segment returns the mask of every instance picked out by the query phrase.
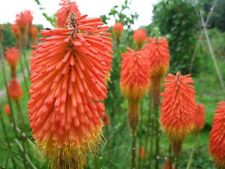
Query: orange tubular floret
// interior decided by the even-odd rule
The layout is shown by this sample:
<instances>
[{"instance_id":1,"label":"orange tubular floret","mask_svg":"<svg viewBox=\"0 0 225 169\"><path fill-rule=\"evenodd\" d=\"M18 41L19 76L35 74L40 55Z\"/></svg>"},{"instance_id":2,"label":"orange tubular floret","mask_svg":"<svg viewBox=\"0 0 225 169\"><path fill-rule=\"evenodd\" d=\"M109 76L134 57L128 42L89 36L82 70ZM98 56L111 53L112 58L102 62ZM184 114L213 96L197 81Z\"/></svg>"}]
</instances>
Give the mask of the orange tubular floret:
<instances>
[{"instance_id":1,"label":"orange tubular floret","mask_svg":"<svg viewBox=\"0 0 225 169\"><path fill-rule=\"evenodd\" d=\"M163 98L162 103L160 120L162 126L169 138L173 147L172 147L175 153L179 153L181 151L181 147L182 143L185 138L192 130L194 126L194 117L196 108L195 101L195 91L193 85L193 81L189 74L184 76L179 73L175 75L169 74L165 79L165 87L164 91L162 95Z\"/></svg>"}]
</instances>

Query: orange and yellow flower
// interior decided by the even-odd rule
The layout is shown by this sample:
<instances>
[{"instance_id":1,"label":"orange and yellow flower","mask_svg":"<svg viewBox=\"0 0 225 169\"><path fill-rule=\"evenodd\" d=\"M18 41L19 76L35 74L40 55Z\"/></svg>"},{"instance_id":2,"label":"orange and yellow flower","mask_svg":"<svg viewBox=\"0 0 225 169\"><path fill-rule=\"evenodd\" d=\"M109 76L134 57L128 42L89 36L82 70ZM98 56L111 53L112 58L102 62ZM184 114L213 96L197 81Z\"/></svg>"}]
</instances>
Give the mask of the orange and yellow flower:
<instances>
[{"instance_id":1,"label":"orange and yellow flower","mask_svg":"<svg viewBox=\"0 0 225 169\"><path fill-rule=\"evenodd\" d=\"M216 109L214 117L213 122L212 128L210 134L210 144L209 146L211 155L217 166L222 169L225 168L225 130L224 131L225 125L225 102L223 101L219 103Z\"/></svg>"},{"instance_id":2,"label":"orange and yellow flower","mask_svg":"<svg viewBox=\"0 0 225 169\"><path fill-rule=\"evenodd\" d=\"M112 56L112 45L111 34L107 32L108 27L104 26L100 18L89 18L85 15L79 17L73 11L68 14L66 27L62 28L58 28L51 30L45 30L40 33L45 37L40 39L40 43L36 47L33 54L31 69L31 86L30 91L31 97L28 103L30 124L33 135L38 144L49 157L52 162L52 168L56 169L60 168L67 169L73 168L80 169L84 166L88 151L95 152L101 140L102 134L102 117L105 111L103 102L107 95L107 87L105 82L105 78L108 74L111 68Z\"/></svg>"},{"instance_id":3,"label":"orange and yellow flower","mask_svg":"<svg viewBox=\"0 0 225 169\"><path fill-rule=\"evenodd\" d=\"M163 75L163 74L167 73L167 72L169 68L169 64L170 56L168 42L166 38L162 37L160 38L148 38L148 42L145 46L145 49L148 54L148 58L150 63L150 70L151 70L150 74L152 78L160 76L161 78Z\"/></svg>"},{"instance_id":4,"label":"orange and yellow flower","mask_svg":"<svg viewBox=\"0 0 225 169\"><path fill-rule=\"evenodd\" d=\"M16 21L15 21L19 28L20 28L20 32L23 34L26 30L28 28L32 25L33 15L32 17L31 11L27 10L23 11L16 15Z\"/></svg>"},{"instance_id":5,"label":"orange and yellow flower","mask_svg":"<svg viewBox=\"0 0 225 169\"><path fill-rule=\"evenodd\" d=\"M5 53L5 57L7 62L10 66L11 70L11 77L14 78L16 77L16 67L19 60L19 50L16 48L7 48Z\"/></svg>"},{"instance_id":6,"label":"orange and yellow flower","mask_svg":"<svg viewBox=\"0 0 225 169\"><path fill-rule=\"evenodd\" d=\"M136 129L138 122L139 118L140 100L144 95L148 89L149 85L149 67L145 52L141 50L137 51L133 51L132 49L128 49L127 53L122 54L121 76L120 82L120 86L122 94L127 98L128 104L128 114L129 124L132 131L136 131Z\"/></svg>"},{"instance_id":7,"label":"orange and yellow flower","mask_svg":"<svg viewBox=\"0 0 225 169\"><path fill-rule=\"evenodd\" d=\"M122 54L121 76L120 84L121 90L124 96L128 99L138 99L142 98L148 89L149 85L149 66L147 58L146 52L141 50L139 51L135 51L131 49L128 49L127 53Z\"/></svg>"},{"instance_id":8,"label":"orange and yellow flower","mask_svg":"<svg viewBox=\"0 0 225 169\"><path fill-rule=\"evenodd\" d=\"M164 83L165 88L163 93L162 96L163 97L161 111L160 119L162 127L169 138L172 145L172 147L173 151L177 154L181 151L182 145L182 143L185 138L192 130L194 126L194 120L196 107L195 98L195 91L193 85L193 81L190 75L181 75L179 72L175 75L169 74L165 79L165 85Z\"/></svg>"},{"instance_id":9,"label":"orange and yellow flower","mask_svg":"<svg viewBox=\"0 0 225 169\"><path fill-rule=\"evenodd\" d=\"M113 27L113 31L115 34L117 39L120 39L121 36L123 31L123 24L119 22L116 22Z\"/></svg>"},{"instance_id":10,"label":"orange and yellow flower","mask_svg":"<svg viewBox=\"0 0 225 169\"><path fill-rule=\"evenodd\" d=\"M133 38L139 50L140 48L141 50L141 48L146 40L147 36L145 30L143 29L138 29L134 31Z\"/></svg>"},{"instance_id":11,"label":"orange and yellow flower","mask_svg":"<svg viewBox=\"0 0 225 169\"><path fill-rule=\"evenodd\" d=\"M12 100L16 101L20 100L21 97L23 93L22 89L18 81L14 78L13 79L9 81L8 88L8 92L9 96Z\"/></svg>"},{"instance_id":12,"label":"orange and yellow flower","mask_svg":"<svg viewBox=\"0 0 225 169\"><path fill-rule=\"evenodd\" d=\"M19 60L19 50L16 48L7 48L5 54L6 59L8 63L11 67L16 67L17 64Z\"/></svg>"}]
</instances>

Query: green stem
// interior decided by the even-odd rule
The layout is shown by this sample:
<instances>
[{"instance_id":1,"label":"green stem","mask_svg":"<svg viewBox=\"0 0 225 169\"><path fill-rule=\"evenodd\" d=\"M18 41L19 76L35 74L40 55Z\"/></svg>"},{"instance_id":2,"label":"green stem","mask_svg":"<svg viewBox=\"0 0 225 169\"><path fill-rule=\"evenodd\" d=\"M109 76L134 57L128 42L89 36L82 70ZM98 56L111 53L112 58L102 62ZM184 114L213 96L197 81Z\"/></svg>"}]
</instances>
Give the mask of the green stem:
<instances>
[{"instance_id":1,"label":"green stem","mask_svg":"<svg viewBox=\"0 0 225 169\"><path fill-rule=\"evenodd\" d=\"M154 136L156 136L155 141L155 159L156 157L155 169L158 169L159 167L159 159L160 143L160 134L159 123L158 118L159 120L159 106L155 106L154 108L155 116L155 131L156 135Z\"/></svg>"},{"instance_id":2,"label":"green stem","mask_svg":"<svg viewBox=\"0 0 225 169\"><path fill-rule=\"evenodd\" d=\"M172 169L173 162L173 158L171 145L169 142L169 151L168 149L169 155L169 169Z\"/></svg>"},{"instance_id":3,"label":"green stem","mask_svg":"<svg viewBox=\"0 0 225 169\"><path fill-rule=\"evenodd\" d=\"M192 163L193 157L195 150L198 140L198 134L195 135L195 140L191 153L189 157L189 159L186 169L190 169L191 163Z\"/></svg>"},{"instance_id":4,"label":"green stem","mask_svg":"<svg viewBox=\"0 0 225 169\"><path fill-rule=\"evenodd\" d=\"M4 121L2 117L2 113L0 108L0 117L3 131L4 137L5 135L6 142L8 149L9 153L10 151L11 157L10 155L13 166L13 168L17 168L16 165L15 161L13 157L15 155L13 155L10 143L10 141L7 134L5 125Z\"/></svg>"},{"instance_id":5,"label":"green stem","mask_svg":"<svg viewBox=\"0 0 225 169\"><path fill-rule=\"evenodd\" d=\"M152 90L151 92L152 96L152 100L154 116L154 124L155 142L155 169L159 169L159 161L160 143L160 134L159 119L159 115L160 97L160 88L161 80L162 76L156 76L151 78L151 84Z\"/></svg>"},{"instance_id":6,"label":"green stem","mask_svg":"<svg viewBox=\"0 0 225 169\"><path fill-rule=\"evenodd\" d=\"M20 58L19 62L21 67L22 75L23 75L24 83L26 91L27 93L28 91L28 84L25 72L25 68L23 63L23 59L22 59L21 55L23 55L23 50L21 46L21 43L19 46L20 54ZM23 56L24 60L26 60L25 56L24 58Z\"/></svg>"},{"instance_id":7,"label":"green stem","mask_svg":"<svg viewBox=\"0 0 225 169\"><path fill-rule=\"evenodd\" d=\"M28 169L26 157L26 148L25 143L26 137L24 127L24 121L21 113L21 109L18 101L16 101L16 104L18 112L18 119L21 130L21 135L22 143L23 151L22 155L23 155L24 168L27 169Z\"/></svg>"},{"instance_id":8,"label":"green stem","mask_svg":"<svg viewBox=\"0 0 225 169\"><path fill-rule=\"evenodd\" d=\"M131 149L131 169L136 169L136 131L134 130L133 129L132 134L131 138L132 136L131 140L132 138Z\"/></svg>"},{"instance_id":9,"label":"green stem","mask_svg":"<svg viewBox=\"0 0 225 169\"><path fill-rule=\"evenodd\" d=\"M94 169L99 169L100 168L99 165L99 160L97 156L98 155L95 155L94 160Z\"/></svg>"},{"instance_id":10,"label":"green stem","mask_svg":"<svg viewBox=\"0 0 225 169\"><path fill-rule=\"evenodd\" d=\"M29 78L30 76L30 71L29 64L27 60L25 51L26 50L22 49L22 53L24 60L27 71L28 75Z\"/></svg>"},{"instance_id":11,"label":"green stem","mask_svg":"<svg viewBox=\"0 0 225 169\"><path fill-rule=\"evenodd\" d=\"M145 142L145 150L147 150L147 159L149 159L149 164L151 169L152 161L153 149L153 145L154 129L154 121L152 113L152 103L151 90L149 90L149 114L147 122L147 132ZM146 162L147 161L144 161L144 167Z\"/></svg>"}]
</instances>

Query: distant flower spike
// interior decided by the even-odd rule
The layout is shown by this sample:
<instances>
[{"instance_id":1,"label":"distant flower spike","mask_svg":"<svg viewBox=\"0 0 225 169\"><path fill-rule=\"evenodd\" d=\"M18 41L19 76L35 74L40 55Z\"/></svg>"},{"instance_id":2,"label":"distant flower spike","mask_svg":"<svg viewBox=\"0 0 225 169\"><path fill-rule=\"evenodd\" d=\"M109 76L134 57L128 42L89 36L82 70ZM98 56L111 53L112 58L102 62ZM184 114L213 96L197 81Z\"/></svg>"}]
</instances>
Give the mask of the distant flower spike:
<instances>
[{"instance_id":1,"label":"distant flower spike","mask_svg":"<svg viewBox=\"0 0 225 169\"><path fill-rule=\"evenodd\" d=\"M17 64L19 60L19 50L16 48L7 48L5 53L6 59L8 63L11 67L16 67Z\"/></svg>"},{"instance_id":2,"label":"distant flower spike","mask_svg":"<svg viewBox=\"0 0 225 169\"><path fill-rule=\"evenodd\" d=\"M10 79L8 86L9 97L13 100L17 101L20 100L20 99L22 95L23 94L22 89L20 85L16 79L15 78L11 80Z\"/></svg>"},{"instance_id":3,"label":"distant flower spike","mask_svg":"<svg viewBox=\"0 0 225 169\"><path fill-rule=\"evenodd\" d=\"M210 134L210 144L209 146L211 155L213 158L213 159L218 167L218 168L223 169L225 168L225 130L224 131L225 125L225 102L223 101L219 103L216 109L214 117L213 122L212 128Z\"/></svg>"},{"instance_id":4,"label":"distant flower spike","mask_svg":"<svg viewBox=\"0 0 225 169\"><path fill-rule=\"evenodd\" d=\"M178 72L175 76L171 74L168 75L165 79L165 87L164 91L162 95L163 98L162 103L160 120L162 126L169 138L172 145L172 150L173 148L174 153L178 154L181 150L182 146L182 143L185 138L192 130L194 126L194 117L196 108L195 101L195 91L193 85L193 81L189 74L184 76L179 73Z\"/></svg>"},{"instance_id":5,"label":"distant flower spike","mask_svg":"<svg viewBox=\"0 0 225 169\"><path fill-rule=\"evenodd\" d=\"M33 55L31 69L31 86L30 90L31 98L29 101L29 114L30 124L34 137L38 144L49 157L52 162L52 168L57 169L82 169L86 160L86 156L89 151L95 152L101 140L102 134L102 117L105 111L103 102L107 95L107 89L105 79L109 74L111 68L112 56L112 45L111 34L107 32L108 28L104 26L100 18L89 19L86 15L78 17L74 12L68 14L67 25L63 28L58 28L51 30L45 30L41 32L44 37L34 50Z\"/></svg>"},{"instance_id":6,"label":"distant flower spike","mask_svg":"<svg viewBox=\"0 0 225 169\"><path fill-rule=\"evenodd\" d=\"M160 38L148 38L148 42L145 47L146 52L148 53L148 57L150 62L150 66L151 74L152 77L161 76L167 72L169 68L169 64L170 56L168 42L166 38L162 37Z\"/></svg>"},{"instance_id":7,"label":"distant flower spike","mask_svg":"<svg viewBox=\"0 0 225 169\"><path fill-rule=\"evenodd\" d=\"M20 13L16 15L16 24L19 26L21 33L24 33L28 27L29 28L32 24L33 17L31 13L31 11L27 10L26 10L22 12L20 12Z\"/></svg>"},{"instance_id":8,"label":"distant flower spike","mask_svg":"<svg viewBox=\"0 0 225 169\"><path fill-rule=\"evenodd\" d=\"M7 115L10 116L11 114L10 106L7 104L4 106L4 110Z\"/></svg>"},{"instance_id":9,"label":"distant flower spike","mask_svg":"<svg viewBox=\"0 0 225 169\"><path fill-rule=\"evenodd\" d=\"M121 37L123 30L123 24L119 22L116 22L113 27L113 31L115 34L118 41Z\"/></svg>"},{"instance_id":10,"label":"distant flower spike","mask_svg":"<svg viewBox=\"0 0 225 169\"><path fill-rule=\"evenodd\" d=\"M146 40L147 36L145 30L143 29L138 29L134 31L133 38L136 44L138 49L141 49L143 45Z\"/></svg>"}]
</instances>

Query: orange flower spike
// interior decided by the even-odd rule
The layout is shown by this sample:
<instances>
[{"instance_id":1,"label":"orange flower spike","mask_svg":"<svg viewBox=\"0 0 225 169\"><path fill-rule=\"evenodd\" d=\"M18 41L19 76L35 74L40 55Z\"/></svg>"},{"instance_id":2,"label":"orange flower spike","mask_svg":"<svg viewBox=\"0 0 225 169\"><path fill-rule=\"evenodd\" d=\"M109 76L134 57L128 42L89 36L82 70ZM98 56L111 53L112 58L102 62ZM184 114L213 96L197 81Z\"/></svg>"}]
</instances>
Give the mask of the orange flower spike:
<instances>
[{"instance_id":1,"label":"orange flower spike","mask_svg":"<svg viewBox=\"0 0 225 169\"><path fill-rule=\"evenodd\" d=\"M146 54L143 50L138 51L134 51L130 49L126 52L126 53L122 54L121 77L120 82L120 86L122 94L127 98L128 102L128 114L129 124L132 130L135 131L138 123L139 118L140 100L144 95L147 91L149 86L149 78L148 70L149 66L146 58Z\"/></svg>"},{"instance_id":2,"label":"orange flower spike","mask_svg":"<svg viewBox=\"0 0 225 169\"><path fill-rule=\"evenodd\" d=\"M133 38L136 44L138 49L141 49L147 37L146 33L144 29L136 29L138 30L134 31Z\"/></svg>"},{"instance_id":3,"label":"orange flower spike","mask_svg":"<svg viewBox=\"0 0 225 169\"><path fill-rule=\"evenodd\" d=\"M20 85L16 79L14 78L15 79L10 80L8 85L8 89L9 97L13 100L17 101L20 100L21 97L23 93L22 89Z\"/></svg>"},{"instance_id":4,"label":"orange flower spike","mask_svg":"<svg viewBox=\"0 0 225 169\"><path fill-rule=\"evenodd\" d=\"M5 54L6 59L8 63L11 67L16 67L17 64L19 60L19 50L16 48L7 48Z\"/></svg>"},{"instance_id":5,"label":"orange flower spike","mask_svg":"<svg viewBox=\"0 0 225 169\"><path fill-rule=\"evenodd\" d=\"M10 116L11 114L10 106L7 104L4 106L4 110L7 115Z\"/></svg>"},{"instance_id":6,"label":"orange flower spike","mask_svg":"<svg viewBox=\"0 0 225 169\"><path fill-rule=\"evenodd\" d=\"M123 30L123 24L119 22L116 22L113 27L113 32L115 33L116 37L116 38L118 41L121 37Z\"/></svg>"},{"instance_id":7,"label":"orange flower spike","mask_svg":"<svg viewBox=\"0 0 225 169\"><path fill-rule=\"evenodd\" d=\"M169 68L169 62L170 58L169 47L167 39L163 37L159 38L148 38L148 42L145 47L145 49L148 54L149 59L150 63L150 68L151 72L150 73L153 78L156 77L162 77L163 75L163 74L167 73L167 72Z\"/></svg>"},{"instance_id":8,"label":"orange flower spike","mask_svg":"<svg viewBox=\"0 0 225 169\"><path fill-rule=\"evenodd\" d=\"M32 25L33 15L32 17L31 11L27 10L24 11L16 15L16 23L19 27L21 32L24 33L26 28L26 27L30 27Z\"/></svg>"},{"instance_id":9,"label":"orange flower spike","mask_svg":"<svg viewBox=\"0 0 225 169\"><path fill-rule=\"evenodd\" d=\"M105 78L108 74L111 68L112 56L112 45L111 34L107 33L108 28L104 26L100 18L95 19L91 19L86 16L77 17L76 13L69 13L67 20L67 25L63 28L58 28L51 30L45 30L40 33L44 36L33 52L34 57L32 58L31 71L31 86L30 91L31 97L28 104L30 124L32 131L34 137L43 150L49 157L52 163L52 168L58 168L69 169L71 168L82 169L85 163L87 153L96 151L98 146L101 141L102 133L102 117L105 111L103 102L107 95L107 88L105 82Z\"/></svg>"},{"instance_id":10,"label":"orange flower spike","mask_svg":"<svg viewBox=\"0 0 225 169\"><path fill-rule=\"evenodd\" d=\"M81 15L79 10L78 7L75 2L70 2L70 0L69 1L67 0L62 0L62 2L60 4L62 7L58 10L56 14L57 20L57 27L65 27L66 25L66 21L67 23L66 19L67 19L69 14L71 13L75 13L78 18Z\"/></svg>"},{"instance_id":11,"label":"orange flower spike","mask_svg":"<svg viewBox=\"0 0 225 169\"><path fill-rule=\"evenodd\" d=\"M225 130L224 131L225 125L225 102L223 101L219 103L218 103L214 116L212 128L210 134L210 142L209 147L211 155L212 156L214 161L217 166L217 167L222 169L225 168Z\"/></svg>"},{"instance_id":12,"label":"orange flower spike","mask_svg":"<svg viewBox=\"0 0 225 169\"><path fill-rule=\"evenodd\" d=\"M172 150L173 148L174 153L179 154L179 151L180 153L182 147L182 143L185 138L192 130L194 126L194 120L196 107L195 100L195 91L193 85L193 81L190 75L184 75L184 76L179 73L175 74L177 75L168 74L168 75L165 79L165 87L164 91L162 95L163 99L162 102L160 120L162 127L169 138L172 145Z\"/></svg>"},{"instance_id":13,"label":"orange flower spike","mask_svg":"<svg viewBox=\"0 0 225 169\"><path fill-rule=\"evenodd\" d=\"M199 104L195 106L197 107L196 108L194 120L195 120L194 133L196 134L204 127L205 123L205 108L203 104Z\"/></svg>"},{"instance_id":14,"label":"orange flower spike","mask_svg":"<svg viewBox=\"0 0 225 169\"><path fill-rule=\"evenodd\" d=\"M121 76L120 84L121 90L124 96L128 99L138 99L142 98L147 91L149 86L149 72L148 74L149 69L149 65L146 57L146 53L143 51L134 51L130 49L126 52L127 53L122 54Z\"/></svg>"}]
</instances>

